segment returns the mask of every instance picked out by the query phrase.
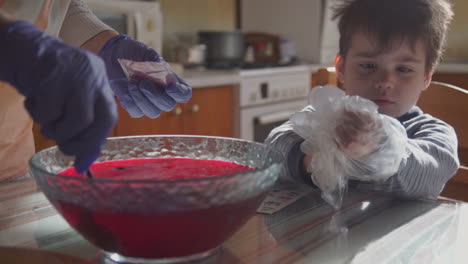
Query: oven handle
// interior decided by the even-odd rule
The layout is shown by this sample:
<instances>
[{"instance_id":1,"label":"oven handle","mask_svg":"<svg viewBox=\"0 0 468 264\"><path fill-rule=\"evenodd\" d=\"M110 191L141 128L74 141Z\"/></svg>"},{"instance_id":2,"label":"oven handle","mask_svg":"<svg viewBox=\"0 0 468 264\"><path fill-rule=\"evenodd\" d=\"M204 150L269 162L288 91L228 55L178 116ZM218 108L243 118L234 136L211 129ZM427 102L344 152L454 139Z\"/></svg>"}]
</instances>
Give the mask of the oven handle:
<instances>
[{"instance_id":1,"label":"oven handle","mask_svg":"<svg viewBox=\"0 0 468 264\"><path fill-rule=\"evenodd\" d=\"M297 111L289 110L283 110L285 111L280 111L272 113L262 115L257 117L256 119L258 123L258 124L263 125L274 123L286 120L290 120L288 119Z\"/></svg>"}]
</instances>

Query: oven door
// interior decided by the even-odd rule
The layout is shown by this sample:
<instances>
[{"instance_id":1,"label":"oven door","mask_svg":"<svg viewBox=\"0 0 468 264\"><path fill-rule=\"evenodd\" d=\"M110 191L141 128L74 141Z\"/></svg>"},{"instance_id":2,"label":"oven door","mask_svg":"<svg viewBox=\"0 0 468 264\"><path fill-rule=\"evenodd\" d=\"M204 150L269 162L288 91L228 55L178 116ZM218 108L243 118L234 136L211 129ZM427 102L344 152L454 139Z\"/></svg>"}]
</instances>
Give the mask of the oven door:
<instances>
[{"instance_id":1,"label":"oven door","mask_svg":"<svg viewBox=\"0 0 468 264\"><path fill-rule=\"evenodd\" d=\"M261 142L263 143L271 130L289 120L291 115L303 109L308 104L306 99L286 102L279 102L272 104L252 107L241 109L240 114L240 138L245 140Z\"/></svg>"}]
</instances>

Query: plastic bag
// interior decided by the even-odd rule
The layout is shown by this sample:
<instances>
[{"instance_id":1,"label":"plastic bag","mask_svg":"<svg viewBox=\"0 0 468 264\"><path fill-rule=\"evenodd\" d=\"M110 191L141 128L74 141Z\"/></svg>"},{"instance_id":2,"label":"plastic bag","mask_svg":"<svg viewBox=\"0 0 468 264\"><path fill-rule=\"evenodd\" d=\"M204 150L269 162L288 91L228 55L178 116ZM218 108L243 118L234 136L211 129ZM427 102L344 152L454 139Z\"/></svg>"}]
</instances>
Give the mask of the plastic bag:
<instances>
[{"instance_id":1,"label":"plastic bag","mask_svg":"<svg viewBox=\"0 0 468 264\"><path fill-rule=\"evenodd\" d=\"M307 169L311 174L313 182L321 189L324 200L337 209L341 207L342 199L349 178L364 181L384 181L396 173L404 154L407 139L406 132L402 125L395 119L378 113L378 106L371 101L357 96L346 96L343 91L334 86L315 87L309 95L309 103L315 108L316 112L297 112L290 119L294 131L305 140L301 146L301 151L313 157Z\"/></svg>"},{"instance_id":2,"label":"plastic bag","mask_svg":"<svg viewBox=\"0 0 468 264\"><path fill-rule=\"evenodd\" d=\"M164 86L168 83L172 81L177 80L173 72L168 63L164 61L157 62L153 61L137 62L129 60L123 59L117 59L124 72L126 76L129 80L139 80L148 79L160 84Z\"/></svg>"}]
</instances>

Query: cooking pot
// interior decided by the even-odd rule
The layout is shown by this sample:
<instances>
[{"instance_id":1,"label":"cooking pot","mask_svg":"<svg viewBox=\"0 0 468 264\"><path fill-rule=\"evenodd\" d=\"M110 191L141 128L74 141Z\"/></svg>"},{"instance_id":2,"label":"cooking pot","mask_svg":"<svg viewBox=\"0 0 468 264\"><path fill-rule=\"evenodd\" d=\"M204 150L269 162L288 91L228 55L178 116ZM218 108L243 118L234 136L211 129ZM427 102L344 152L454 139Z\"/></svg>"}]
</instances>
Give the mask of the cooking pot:
<instances>
[{"instance_id":1,"label":"cooking pot","mask_svg":"<svg viewBox=\"0 0 468 264\"><path fill-rule=\"evenodd\" d=\"M225 69L239 67L241 66L244 58L244 38L242 32L238 31L198 31L199 43L206 45L206 66L209 68Z\"/></svg>"}]
</instances>

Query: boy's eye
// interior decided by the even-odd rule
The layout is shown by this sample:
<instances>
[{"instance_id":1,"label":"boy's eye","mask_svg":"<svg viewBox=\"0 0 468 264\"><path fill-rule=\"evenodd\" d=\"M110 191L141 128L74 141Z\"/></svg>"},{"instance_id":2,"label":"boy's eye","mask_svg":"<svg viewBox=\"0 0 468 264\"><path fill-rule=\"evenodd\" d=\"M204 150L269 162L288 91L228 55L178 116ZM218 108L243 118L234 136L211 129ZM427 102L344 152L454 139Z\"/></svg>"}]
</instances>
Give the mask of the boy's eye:
<instances>
[{"instance_id":1,"label":"boy's eye","mask_svg":"<svg viewBox=\"0 0 468 264\"><path fill-rule=\"evenodd\" d=\"M367 70L372 70L376 68L376 64L370 63L363 63L359 65L362 69Z\"/></svg>"},{"instance_id":2,"label":"boy's eye","mask_svg":"<svg viewBox=\"0 0 468 264\"><path fill-rule=\"evenodd\" d=\"M400 71L398 72L407 73L414 71L406 67L398 67L397 70Z\"/></svg>"}]
</instances>

